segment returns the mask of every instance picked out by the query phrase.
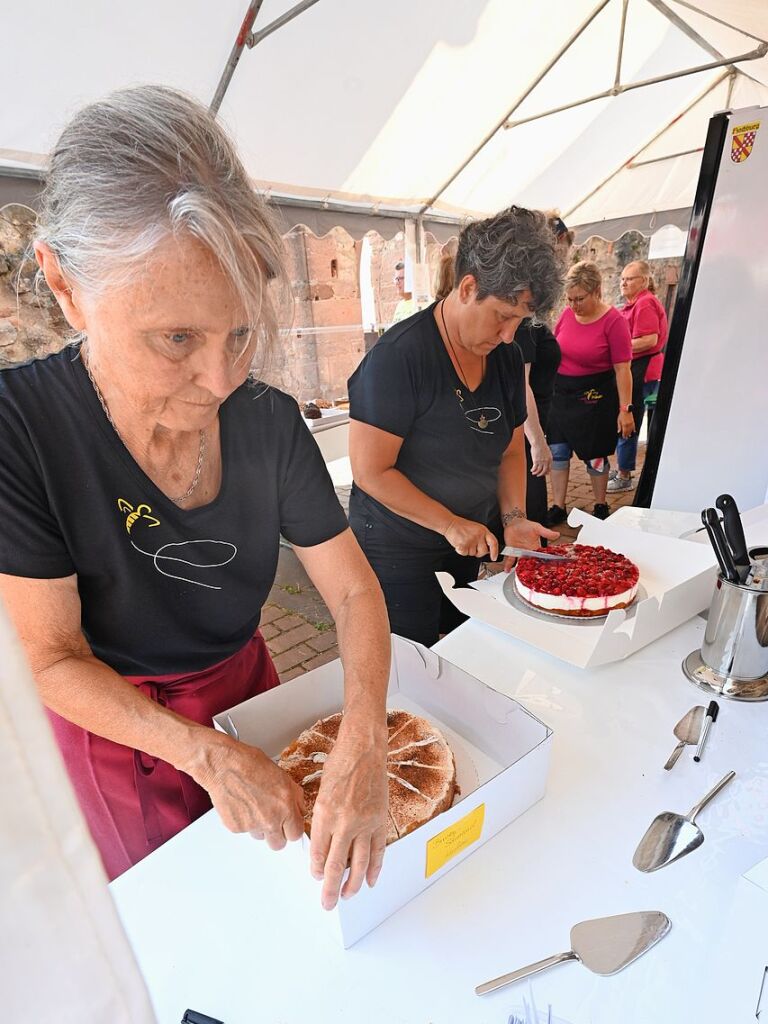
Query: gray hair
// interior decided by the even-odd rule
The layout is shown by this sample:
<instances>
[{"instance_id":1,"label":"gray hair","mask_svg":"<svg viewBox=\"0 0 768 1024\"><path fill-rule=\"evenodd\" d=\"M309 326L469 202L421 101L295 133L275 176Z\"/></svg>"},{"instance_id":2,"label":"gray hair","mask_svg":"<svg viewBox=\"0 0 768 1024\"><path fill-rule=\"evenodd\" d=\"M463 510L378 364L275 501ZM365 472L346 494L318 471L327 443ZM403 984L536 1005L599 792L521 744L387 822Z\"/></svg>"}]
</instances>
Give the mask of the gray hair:
<instances>
[{"instance_id":1,"label":"gray hair","mask_svg":"<svg viewBox=\"0 0 768 1024\"><path fill-rule=\"evenodd\" d=\"M550 311L559 297L562 286L562 261L555 248L555 240L543 213L513 206L490 218L471 222L460 233L455 264L455 280L457 284L469 273L476 280L478 300L491 295L505 301L513 300L522 291L531 290L538 318Z\"/></svg>"},{"instance_id":2,"label":"gray hair","mask_svg":"<svg viewBox=\"0 0 768 1024\"><path fill-rule=\"evenodd\" d=\"M242 303L251 324L267 352L277 333L279 300L286 294L282 239L263 200L254 189L227 133L200 102L178 91L162 86L146 85L119 90L79 111L65 128L52 151L41 203L36 239L47 244L57 258L64 277L88 295L100 295L110 288L126 286L143 271L161 241L188 233L211 250ZM270 280L284 288L268 287Z\"/></svg>"}]
</instances>

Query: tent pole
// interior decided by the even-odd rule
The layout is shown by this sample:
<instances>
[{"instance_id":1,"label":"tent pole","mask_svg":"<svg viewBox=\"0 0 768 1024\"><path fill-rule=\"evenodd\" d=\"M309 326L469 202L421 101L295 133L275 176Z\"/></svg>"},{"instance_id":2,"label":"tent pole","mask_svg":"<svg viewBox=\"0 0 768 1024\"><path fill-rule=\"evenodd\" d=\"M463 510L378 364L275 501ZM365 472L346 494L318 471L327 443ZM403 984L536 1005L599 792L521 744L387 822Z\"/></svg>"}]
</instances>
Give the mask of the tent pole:
<instances>
[{"instance_id":1,"label":"tent pole","mask_svg":"<svg viewBox=\"0 0 768 1024\"><path fill-rule=\"evenodd\" d=\"M638 150L627 160L623 162L593 189L565 212L563 216L567 218L582 205L590 199L624 169L631 164L675 123L682 118L728 77L730 73L726 72L720 76L700 93L690 104L677 114L657 132Z\"/></svg>"},{"instance_id":2,"label":"tent pole","mask_svg":"<svg viewBox=\"0 0 768 1024\"><path fill-rule=\"evenodd\" d=\"M661 0L648 0L649 3L677 28L703 49L716 59L724 59L724 54L719 51L710 43Z\"/></svg>"},{"instance_id":3,"label":"tent pole","mask_svg":"<svg viewBox=\"0 0 768 1024\"><path fill-rule=\"evenodd\" d=\"M536 87L589 26L596 17L612 0L602 0L591 13L517 99L511 108L505 115L486 135L474 150L419 210L419 215L423 215L438 199L496 134L514 112L533 91Z\"/></svg>"},{"instance_id":4,"label":"tent pole","mask_svg":"<svg viewBox=\"0 0 768 1024\"><path fill-rule=\"evenodd\" d=\"M251 0L245 16L237 35L236 40L218 84L209 108L210 113L215 117L218 112L228 87L246 44L246 40L251 31L252 27L264 0Z\"/></svg>"},{"instance_id":5,"label":"tent pole","mask_svg":"<svg viewBox=\"0 0 768 1024\"><path fill-rule=\"evenodd\" d=\"M629 169L633 169L658 163L684 156L703 152L704 145L695 148L672 153L662 156L645 160L637 160L633 159L630 163L626 165Z\"/></svg>"},{"instance_id":6,"label":"tent pole","mask_svg":"<svg viewBox=\"0 0 768 1024\"><path fill-rule=\"evenodd\" d=\"M424 224L424 218L420 214L416 219L416 231L415 235L416 245L416 250L419 264L423 264L426 260L426 244Z\"/></svg>"},{"instance_id":7,"label":"tent pole","mask_svg":"<svg viewBox=\"0 0 768 1024\"><path fill-rule=\"evenodd\" d=\"M318 0L303 0L271 22L260 31L253 33L248 33L245 42L250 49L257 45L267 37L288 23L318 2Z\"/></svg>"},{"instance_id":8,"label":"tent pole","mask_svg":"<svg viewBox=\"0 0 768 1024\"><path fill-rule=\"evenodd\" d=\"M763 43L748 53L743 54L655 77L618 86L576 101L553 108L538 114L512 121L508 121L502 126L506 129L511 129L523 124L530 123L602 99L610 98L630 91L723 67L731 68L734 64L763 58L768 52L768 43Z\"/></svg>"},{"instance_id":9,"label":"tent pole","mask_svg":"<svg viewBox=\"0 0 768 1024\"><path fill-rule=\"evenodd\" d=\"M622 60L626 26L627 13L629 0L622 0L622 10L620 32L617 55L617 60L615 73L614 86L618 86L620 82Z\"/></svg>"}]
</instances>

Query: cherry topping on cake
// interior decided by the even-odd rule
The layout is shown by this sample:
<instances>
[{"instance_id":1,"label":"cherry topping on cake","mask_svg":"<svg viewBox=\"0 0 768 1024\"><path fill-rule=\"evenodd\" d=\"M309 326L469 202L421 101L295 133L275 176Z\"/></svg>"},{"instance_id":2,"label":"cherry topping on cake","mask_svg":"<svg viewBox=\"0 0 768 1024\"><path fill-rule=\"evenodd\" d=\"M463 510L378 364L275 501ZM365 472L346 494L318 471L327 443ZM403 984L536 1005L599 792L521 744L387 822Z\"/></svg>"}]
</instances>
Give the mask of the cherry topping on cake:
<instances>
[{"instance_id":1,"label":"cherry topping on cake","mask_svg":"<svg viewBox=\"0 0 768 1024\"><path fill-rule=\"evenodd\" d=\"M589 597L618 595L636 585L639 578L639 571L636 565L623 555L612 551L602 546L589 546L576 543L564 545L554 545L540 550L552 554L576 555L576 562L548 562L529 557L519 559L516 570L517 577L523 585L537 592L556 596Z\"/></svg>"}]
</instances>

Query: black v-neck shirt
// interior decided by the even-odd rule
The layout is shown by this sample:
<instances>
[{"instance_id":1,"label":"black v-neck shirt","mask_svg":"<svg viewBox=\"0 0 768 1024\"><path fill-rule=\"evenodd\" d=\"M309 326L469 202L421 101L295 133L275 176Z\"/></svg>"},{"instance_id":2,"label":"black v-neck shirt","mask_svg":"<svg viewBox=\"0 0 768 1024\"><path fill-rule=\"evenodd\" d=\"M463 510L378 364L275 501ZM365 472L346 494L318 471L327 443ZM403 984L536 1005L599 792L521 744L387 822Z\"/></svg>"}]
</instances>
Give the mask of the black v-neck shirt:
<instances>
[{"instance_id":1,"label":"black v-neck shirt","mask_svg":"<svg viewBox=\"0 0 768 1024\"><path fill-rule=\"evenodd\" d=\"M498 519L497 485L500 462L514 431L526 418L524 370L520 349L514 344L501 344L487 356L485 377L475 391L469 391L458 376L437 328L433 305L389 329L364 358L349 380L350 417L404 439L395 466L418 488L457 515L489 525ZM350 502L350 514L358 513L380 519L396 530L403 541L421 547L447 545L443 537L393 512L354 485Z\"/></svg>"},{"instance_id":2,"label":"black v-neck shirt","mask_svg":"<svg viewBox=\"0 0 768 1024\"><path fill-rule=\"evenodd\" d=\"M280 534L298 546L314 546L340 533L348 526L319 451L292 397L252 381L238 388L219 408L223 476L218 496L205 506L184 511L162 493L137 464L110 425L89 380L77 348L70 347L51 357L0 371L0 573L33 578L62 578L76 573L82 608L82 629L96 656L124 675L192 672L213 665L238 651L253 635L276 571Z\"/></svg>"}]
</instances>

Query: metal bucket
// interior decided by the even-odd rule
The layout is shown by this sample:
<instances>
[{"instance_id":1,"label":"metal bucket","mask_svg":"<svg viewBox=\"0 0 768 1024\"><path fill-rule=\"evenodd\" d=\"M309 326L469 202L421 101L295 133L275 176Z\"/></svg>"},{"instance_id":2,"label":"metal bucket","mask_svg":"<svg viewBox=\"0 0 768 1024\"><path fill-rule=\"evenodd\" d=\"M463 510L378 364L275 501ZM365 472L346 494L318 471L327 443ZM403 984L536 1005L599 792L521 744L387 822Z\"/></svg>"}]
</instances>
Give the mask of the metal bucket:
<instances>
[{"instance_id":1,"label":"metal bucket","mask_svg":"<svg viewBox=\"0 0 768 1024\"><path fill-rule=\"evenodd\" d=\"M747 680L755 680L768 674L768 592L761 592L736 583L731 583L718 576L701 650L702 659L712 670L722 676Z\"/></svg>"},{"instance_id":2,"label":"metal bucket","mask_svg":"<svg viewBox=\"0 0 768 1024\"><path fill-rule=\"evenodd\" d=\"M768 592L765 588L767 578L761 579L759 572L750 585L732 583L718 576L701 650L694 651L683 661L683 669L688 678L699 687L719 696L745 701L760 701L768 699ZM748 552L752 561L765 563L768 569L768 548L753 548Z\"/></svg>"}]
</instances>

